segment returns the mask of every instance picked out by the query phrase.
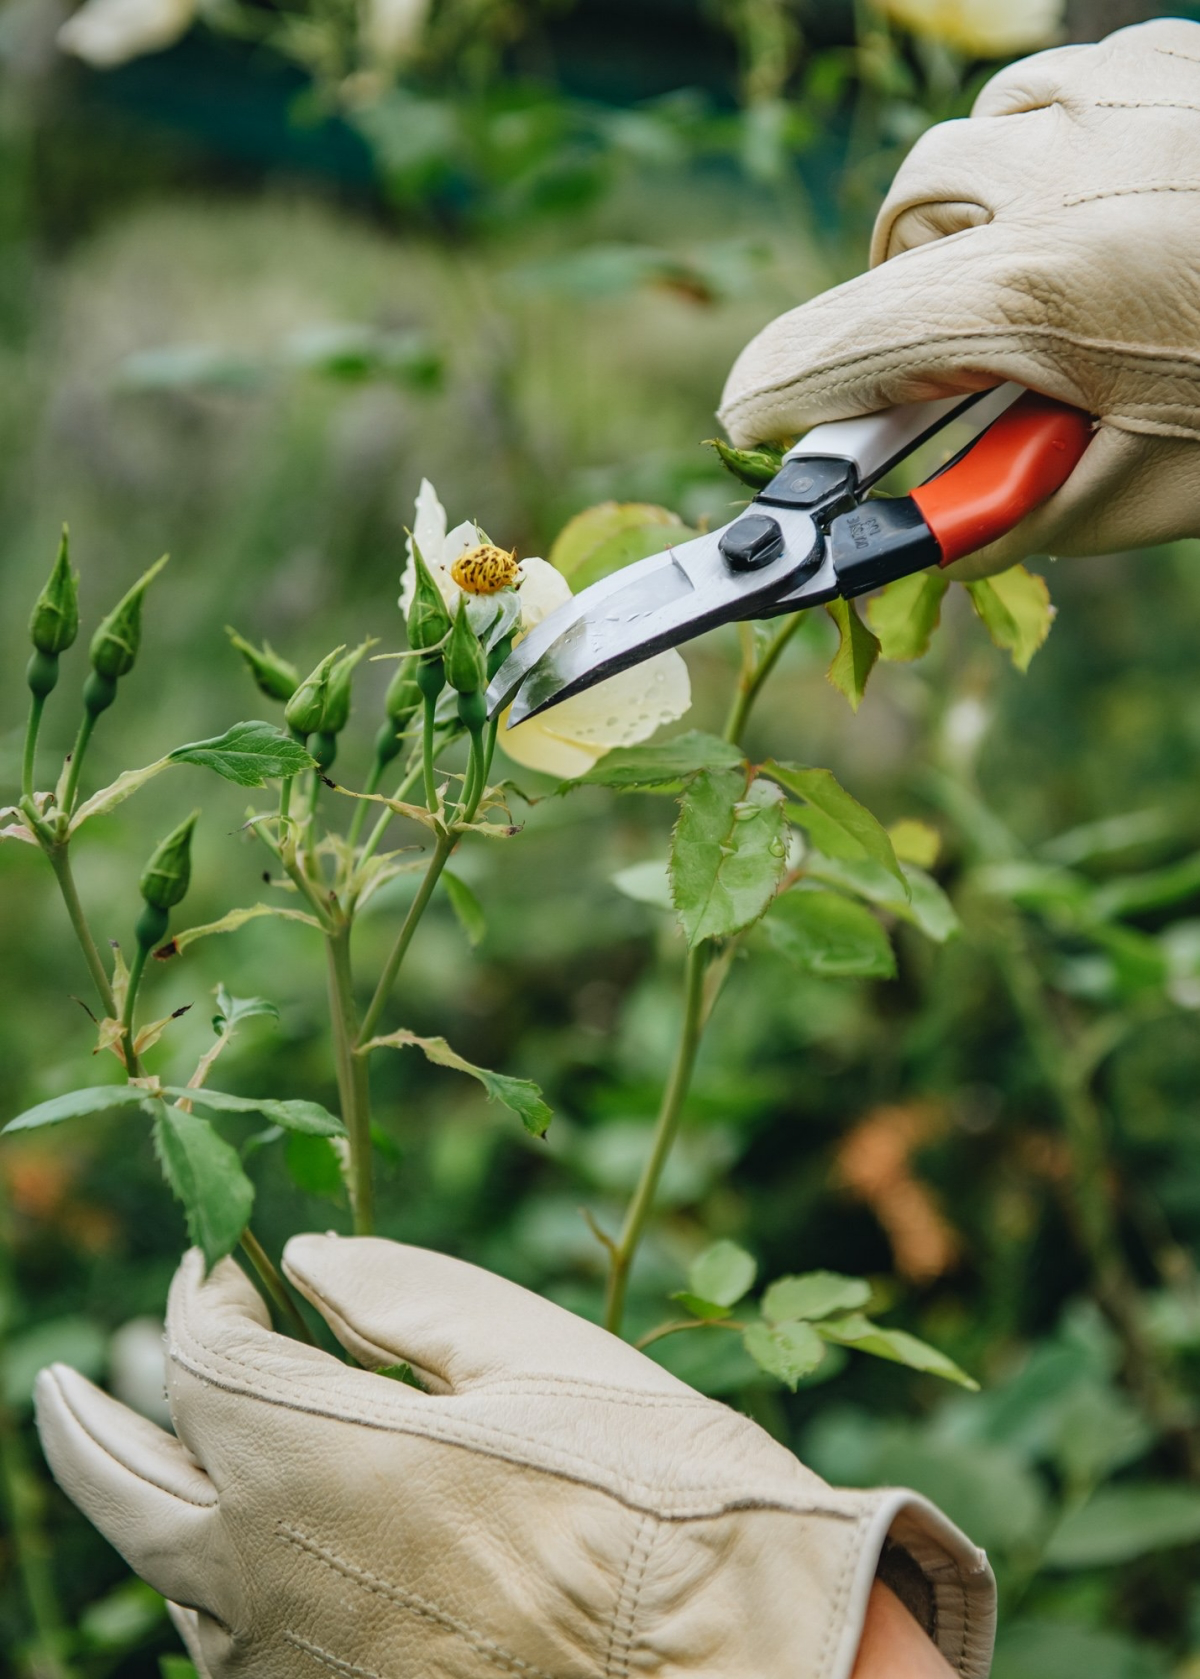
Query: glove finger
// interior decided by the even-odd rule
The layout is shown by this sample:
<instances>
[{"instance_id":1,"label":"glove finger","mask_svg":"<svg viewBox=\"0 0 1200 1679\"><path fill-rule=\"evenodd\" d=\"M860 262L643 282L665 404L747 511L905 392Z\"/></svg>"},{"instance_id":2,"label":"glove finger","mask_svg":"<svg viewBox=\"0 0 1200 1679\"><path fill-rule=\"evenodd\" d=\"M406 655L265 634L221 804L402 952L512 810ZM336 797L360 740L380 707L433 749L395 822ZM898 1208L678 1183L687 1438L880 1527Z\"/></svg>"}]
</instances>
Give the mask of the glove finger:
<instances>
[{"instance_id":1,"label":"glove finger","mask_svg":"<svg viewBox=\"0 0 1200 1679\"><path fill-rule=\"evenodd\" d=\"M168 1601L167 1605L168 1613L190 1658L197 1670L200 1679L211 1679L200 1646L200 1619L197 1611L183 1607L176 1603Z\"/></svg>"},{"instance_id":2,"label":"glove finger","mask_svg":"<svg viewBox=\"0 0 1200 1679\"><path fill-rule=\"evenodd\" d=\"M719 416L736 445L795 435L818 422L871 413L894 403L935 398L987 388L1009 379L1093 412L1078 378L1088 367L1070 354L1040 301L1054 288L1040 284L1047 253L1034 237L995 222L922 244L777 319L746 347L730 372Z\"/></svg>"},{"instance_id":3,"label":"glove finger","mask_svg":"<svg viewBox=\"0 0 1200 1679\"><path fill-rule=\"evenodd\" d=\"M468 1263L441 1254L380 1239L309 1235L293 1238L283 1253L287 1276L324 1317L335 1334L359 1361L375 1369L404 1360L433 1392L453 1391L498 1378L538 1374L594 1380L656 1392L679 1392L682 1385L647 1358L598 1327L519 1286Z\"/></svg>"},{"instance_id":4,"label":"glove finger","mask_svg":"<svg viewBox=\"0 0 1200 1679\"><path fill-rule=\"evenodd\" d=\"M67 1366L53 1365L39 1373L35 1393L37 1423L45 1455L58 1484L140 1575L162 1595L189 1603L197 1603L196 1567L209 1546L217 1509L217 1490L179 1441L115 1400Z\"/></svg>"}]
</instances>

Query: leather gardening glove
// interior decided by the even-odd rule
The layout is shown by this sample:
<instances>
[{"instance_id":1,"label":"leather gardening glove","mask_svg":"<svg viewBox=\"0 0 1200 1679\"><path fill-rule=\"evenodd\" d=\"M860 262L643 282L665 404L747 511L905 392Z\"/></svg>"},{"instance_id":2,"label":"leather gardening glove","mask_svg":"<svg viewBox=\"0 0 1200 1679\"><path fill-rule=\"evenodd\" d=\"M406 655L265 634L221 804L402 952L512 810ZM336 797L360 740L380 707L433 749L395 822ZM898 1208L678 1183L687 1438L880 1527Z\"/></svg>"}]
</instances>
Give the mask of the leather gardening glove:
<instances>
[{"instance_id":1,"label":"leather gardening glove","mask_svg":"<svg viewBox=\"0 0 1200 1679\"><path fill-rule=\"evenodd\" d=\"M742 1415L700 1396L625 1342L533 1294L461 1261L378 1239L305 1235L288 1244L285 1270L364 1369L271 1332L260 1296L231 1260L204 1277L201 1254L188 1253L170 1291L168 1391L178 1439L164 1433L61 1365L41 1373L37 1423L56 1479L143 1577L170 1599L191 1656L208 1679L318 1679L331 1673L365 1679L624 1679L633 1674L711 1679L845 1679L853 1664L878 1554L888 1532L922 1568L937 1644L966 1679L986 1676L992 1639L994 1585L984 1556L923 1500L905 1491L834 1491ZM407 1361L429 1392L371 1372Z\"/></svg>"},{"instance_id":2,"label":"leather gardening glove","mask_svg":"<svg viewBox=\"0 0 1200 1679\"><path fill-rule=\"evenodd\" d=\"M898 402L976 390L1010 379L1093 413L1100 423L1089 448L1065 486L998 543L954 567L951 576L976 576L1006 568L1032 552L1075 554L1120 550L1200 532L1200 24L1164 19L1121 30L1099 44L1051 49L1004 69L982 89L970 118L941 124L922 136L896 177L876 222L870 271L775 320L742 353L729 376L719 416L738 445L795 434L815 422L855 416Z\"/></svg>"}]
</instances>

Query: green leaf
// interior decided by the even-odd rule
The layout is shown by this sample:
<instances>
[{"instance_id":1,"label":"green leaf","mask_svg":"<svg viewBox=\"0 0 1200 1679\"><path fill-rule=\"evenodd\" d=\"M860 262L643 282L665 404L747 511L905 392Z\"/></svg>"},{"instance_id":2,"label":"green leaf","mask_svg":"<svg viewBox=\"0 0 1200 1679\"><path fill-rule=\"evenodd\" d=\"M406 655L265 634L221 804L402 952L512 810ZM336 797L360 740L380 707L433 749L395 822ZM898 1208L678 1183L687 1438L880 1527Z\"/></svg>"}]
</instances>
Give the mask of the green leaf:
<instances>
[{"instance_id":1,"label":"green leaf","mask_svg":"<svg viewBox=\"0 0 1200 1679\"><path fill-rule=\"evenodd\" d=\"M731 1309L714 1303L685 1290L672 1293L671 1298L679 1303L694 1316L705 1321L718 1321L731 1316Z\"/></svg>"},{"instance_id":2,"label":"green leaf","mask_svg":"<svg viewBox=\"0 0 1200 1679\"><path fill-rule=\"evenodd\" d=\"M181 746L168 754L168 763L194 765L211 769L226 779L242 786L256 788L265 786L271 779L288 778L315 767L315 761L301 744L272 724L261 721L246 721L234 725L221 736Z\"/></svg>"},{"instance_id":3,"label":"green leaf","mask_svg":"<svg viewBox=\"0 0 1200 1679\"><path fill-rule=\"evenodd\" d=\"M20 1114L2 1129L5 1134L38 1129L79 1117L96 1116L122 1108L139 1109L148 1117L154 1117L158 1107L155 1101L144 1089L129 1085L114 1085L81 1089L48 1100Z\"/></svg>"},{"instance_id":4,"label":"green leaf","mask_svg":"<svg viewBox=\"0 0 1200 1679\"><path fill-rule=\"evenodd\" d=\"M254 1188L244 1171L236 1151L220 1137L208 1120L175 1106L160 1104L154 1130L155 1147L168 1185L183 1204L190 1238L202 1250L209 1269L232 1251L249 1221L254 1199Z\"/></svg>"},{"instance_id":5,"label":"green leaf","mask_svg":"<svg viewBox=\"0 0 1200 1679\"><path fill-rule=\"evenodd\" d=\"M304 1193L340 1202L345 1200L346 1188L341 1157L332 1142L326 1137L292 1131L287 1138L284 1151L287 1170L294 1184Z\"/></svg>"},{"instance_id":6,"label":"green leaf","mask_svg":"<svg viewBox=\"0 0 1200 1679\"><path fill-rule=\"evenodd\" d=\"M812 830L814 841L827 855L847 858L868 857L882 865L904 886L904 877L887 831L874 815L848 793L829 770L769 760L763 767L763 772L779 783L788 793L804 802L807 810L797 813L795 819L808 826L810 810L818 813Z\"/></svg>"},{"instance_id":7,"label":"green leaf","mask_svg":"<svg viewBox=\"0 0 1200 1679\"><path fill-rule=\"evenodd\" d=\"M499 1102L518 1115L527 1131L538 1137L544 1136L553 1115L538 1086L531 1081L495 1073L470 1063L451 1048L443 1037L421 1037L404 1028L384 1037L374 1039L362 1048L364 1052L379 1048L419 1048L430 1062L468 1074L482 1084L489 1100Z\"/></svg>"},{"instance_id":8,"label":"green leaf","mask_svg":"<svg viewBox=\"0 0 1200 1679\"><path fill-rule=\"evenodd\" d=\"M826 603L826 610L839 630L839 646L827 671L827 680L845 697L856 712L864 696L870 674L880 654L880 642L859 617L852 600L836 599Z\"/></svg>"},{"instance_id":9,"label":"green leaf","mask_svg":"<svg viewBox=\"0 0 1200 1679\"><path fill-rule=\"evenodd\" d=\"M934 631L939 623L942 600L949 587L949 581L939 570L914 573L889 584L867 601L867 618L880 643L880 656L886 660L904 662L921 658L927 651Z\"/></svg>"},{"instance_id":10,"label":"green leaf","mask_svg":"<svg viewBox=\"0 0 1200 1679\"><path fill-rule=\"evenodd\" d=\"M809 972L827 977L859 977L894 978L895 961L886 931L868 909L836 893L800 888L777 897L762 926L777 951Z\"/></svg>"},{"instance_id":11,"label":"green leaf","mask_svg":"<svg viewBox=\"0 0 1200 1679\"><path fill-rule=\"evenodd\" d=\"M302 911L278 905L261 904L232 910L215 922L188 928L175 935L154 954L161 960L180 954L191 945L206 937L236 931L251 921L267 915L293 921L318 929L320 924L315 917Z\"/></svg>"},{"instance_id":12,"label":"green leaf","mask_svg":"<svg viewBox=\"0 0 1200 1679\"><path fill-rule=\"evenodd\" d=\"M99 1379L104 1369L108 1338L103 1329L91 1319L76 1314L36 1324L6 1338L0 1398L9 1409L23 1411L32 1404L34 1385L39 1371L49 1364L62 1363L93 1379Z\"/></svg>"},{"instance_id":13,"label":"green leaf","mask_svg":"<svg viewBox=\"0 0 1200 1679\"><path fill-rule=\"evenodd\" d=\"M733 767L744 762L740 749L718 737L698 731L690 731L665 741L613 750L577 781L564 782L559 790L564 791L580 785L600 785L619 792L677 792L682 783L701 771Z\"/></svg>"},{"instance_id":14,"label":"green leaf","mask_svg":"<svg viewBox=\"0 0 1200 1679\"><path fill-rule=\"evenodd\" d=\"M473 891L460 877L448 870L444 870L442 877L452 909L472 949L480 943L486 932L486 919L482 906Z\"/></svg>"},{"instance_id":15,"label":"green leaf","mask_svg":"<svg viewBox=\"0 0 1200 1679\"><path fill-rule=\"evenodd\" d=\"M759 1367L795 1391L801 1379L816 1369L826 1355L826 1346L810 1324L799 1322L788 1322L775 1325L755 1322L744 1331L743 1340L746 1349Z\"/></svg>"},{"instance_id":16,"label":"green leaf","mask_svg":"<svg viewBox=\"0 0 1200 1679\"><path fill-rule=\"evenodd\" d=\"M200 1679L199 1672L188 1658L172 1654L168 1654L159 1657L160 1679Z\"/></svg>"},{"instance_id":17,"label":"green leaf","mask_svg":"<svg viewBox=\"0 0 1200 1679\"><path fill-rule=\"evenodd\" d=\"M668 911L673 910L668 859L647 860L622 869L612 876L612 884L625 896L635 901Z\"/></svg>"},{"instance_id":18,"label":"green leaf","mask_svg":"<svg viewBox=\"0 0 1200 1679\"><path fill-rule=\"evenodd\" d=\"M1016 668L1024 672L1037 651L1047 639L1055 613L1045 580L1019 564L1006 572L966 584L974 609L984 624L994 644L1009 653Z\"/></svg>"},{"instance_id":19,"label":"green leaf","mask_svg":"<svg viewBox=\"0 0 1200 1679\"><path fill-rule=\"evenodd\" d=\"M343 1137L347 1134L343 1122L319 1104L311 1101L240 1097L213 1090L206 1086L197 1089L164 1086L164 1093L176 1099L189 1099L199 1106L221 1112L258 1114L269 1123L280 1125L285 1129L313 1136Z\"/></svg>"},{"instance_id":20,"label":"green leaf","mask_svg":"<svg viewBox=\"0 0 1200 1679\"><path fill-rule=\"evenodd\" d=\"M231 995L222 983L216 987L216 1005L213 1024L216 1032L233 1031L245 1021L257 1017L266 1017L279 1021L279 1008L271 1001L262 997L248 998L238 998Z\"/></svg>"},{"instance_id":21,"label":"green leaf","mask_svg":"<svg viewBox=\"0 0 1200 1679\"><path fill-rule=\"evenodd\" d=\"M1007 1625L1000 1633L991 1679L1064 1679L1085 1674L1088 1679L1167 1679L1171 1669L1163 1651L1147 1643L1139 1642L1118 1633L1086 1627L1070 1620L1028 1620Z\"/></svg>"},{"instance_id":22,"label":"green leaf","mask_svg":"<svg viewBox=\"0 0 1200 1679\"><path fill-rule=\"evenodd\" d=\"M865 1305L871 1296L871 1285L863 1279L820 1270L811 1273L781 1277L771 1284L762 1298L762 1315L771 1323L780 1323L791 1320L811 1320L824 1318L834 1313L853 1311Z\"/></svg>"},{"instance_id":23,"label":"green leaf","mask_svg":"<svg viewBox=\"0 0 1200 1679\"><path fill-rule=\"evenodd\" d=\"M622 567L689 540L697 534L670 511L657 505L609 501L585 510L570 520L556 539L547 558L563 575L570 578L575 593Z\"/></svg>"},{"instance_id":24,"label":"green leaf","mask_svg":"<svg viewBox=\"0 0 1200 1679\"><path fill-rule=\"evenodd\" d=\"M707 1248L691 1262L688 1272L689 1292L702 1301L719 1307L731 1308L752 1288L757 1272L757 1263L751 1254L730 1240L720 1240Z\"/></svg>"},{"instance_id":25,"label":"green leaf","mask_svg":"<svg viewBox=\"0 0 1200 1679\"><path fill-rule=\"evenodd\" d=\"M673 901L690 946L704 939L726 937L740 931L761 916L775 894L785 866L782 797L770 781L756 780L747 788L745 772L740 768L703 772L692 781L681 800L681 813L673 834L670 870Z\"/></svg>"},{"instance_id":26,"label":"green leaf","mask_svg":"<svg viewBox=\"0 0 1200 1679\"><path fill-rule=\"evenodd\" d=\"M1098 1490L1084 1506L1070 1511L1053 1534L1044 1557L1045 1566L1061 1569L1091 1568L1125 1563L1154 1552L1200 1542L1200 1489L1179 1484L1114 1484Z\"/></svg>"},{"instance_id":27,"label":"green leaf","mask_svg":"<svg viewBox=\"0 0 1200 1679\"><path fill-rule=\"evenodd\" d=\"M140 769L122 772L113 783L97 792L77 807L70 823L69 834L73 836L83 824L93 817L108 813L152 779L171 765L171 758L164 757Z\"/></svg>"},{"instance_id":28,"label":"green leaf","mask_svg":"<svg viewBox=\"0 0 1200 1679\"><path fill-rule=\"evenodd\" d=\"M922 870L906 864L900 865L910 896L902 896L891 874L871 860L838 860L811 853L805 860L806 877L858 895L915 925L928 937L942 944L961 930L961 922L952 904L940 886Z\"/></svg>"},{"instance_id":29,"label":"green leaf","mask_svg":"<svg viewBox=\"0 0 1200 1679\"><path fill-rule=\"evenodd\" d=\"M79 1632L87 1653L124 1654L136 1649L167 1619L166 1604L162 1596L139 1579L129 1577L104 1597L88 1605L79 1618Z\"/></svg>"},{"instance_id":30,"label":"green leaf","mask_svg":"<svg viewBox=\"0 0 1200 1679\"><path fill-rule=\"evenodd\" d=\"M915 1370L935 1375L973 1391L978 1391L979 1384L943 1353L904 1331L883 1328L859 1313L851 1313L844 1317L825 1320L818 1325L819 1333L828 1340L908 1367Z\"/></svg>"}]
</instances>

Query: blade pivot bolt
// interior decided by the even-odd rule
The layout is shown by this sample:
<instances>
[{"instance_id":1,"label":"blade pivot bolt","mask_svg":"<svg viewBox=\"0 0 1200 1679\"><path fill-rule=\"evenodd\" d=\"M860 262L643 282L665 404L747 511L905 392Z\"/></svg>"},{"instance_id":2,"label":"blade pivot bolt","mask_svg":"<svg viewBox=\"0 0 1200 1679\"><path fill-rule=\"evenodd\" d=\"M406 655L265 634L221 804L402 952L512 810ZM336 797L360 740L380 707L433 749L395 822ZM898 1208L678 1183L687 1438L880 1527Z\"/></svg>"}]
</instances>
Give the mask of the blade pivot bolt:
<instances>
[{"instance_id":1,"label":"blade pivot bolt","mask_svg":"<svg viewBox=\"0 0 1200 1679\"><path fill-rule=\"evenodd\" d=\"M772 517L762 514L748 514L733 523L722 536L718 548L732 571L753 571L768 565L783 553L785 546L784 534L778 522Z\"/></svg>"}]
</instances>

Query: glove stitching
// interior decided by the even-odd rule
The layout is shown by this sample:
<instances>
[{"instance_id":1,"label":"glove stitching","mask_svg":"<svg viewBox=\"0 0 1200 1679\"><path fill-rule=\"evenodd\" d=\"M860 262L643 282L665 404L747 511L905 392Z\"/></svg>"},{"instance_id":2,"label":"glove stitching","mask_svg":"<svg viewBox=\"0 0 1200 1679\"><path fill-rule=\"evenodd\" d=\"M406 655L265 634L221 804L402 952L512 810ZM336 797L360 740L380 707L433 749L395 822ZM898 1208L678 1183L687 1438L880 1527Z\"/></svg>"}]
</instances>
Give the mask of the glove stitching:
<instances>
[{"instance_id":1,"label":"glove stitching","mask_svg":"<svg viewBox=\"0 0 1200 1679\"><path fill-rule=\"evenodd\" d=\"M329 1550L301 1530L279 1523L277 1531L280 1538L355 1584L425 1619L463 1639L476 1653L504 1668L532 1679L555 1679L552 1675L513 1654L469 1624L416 1594L408 1592ZM364 1671L347 1666L341 1670L354 1674Z\"/></svg>"},{"instance_id":2,"label":"glove stitching","mask_svg":"<svg viewBox=\"0 0 1200 1679\"><path fill-rule=\"evenodd\" d=\"M728 1485L700 1483L685 1488L685 1496L674 1497L675 1488L642 1481L626 1473L611 1471L589 1458L547 1445L544 1437L533 1437L460 1418L442 1418L436 1425L427 1412L423 1420L383 1421L379 1417L300 1404L256 1384L243 1372L236 1383L222 1372L173 1350L172 1359L192 1374L228 1392L254 1398L283 1409L387 1433L407 1435L489 1455L593 1487L628 1505L637 1497L653 1500L655 1513L667 1519L687 1520L740 1508L777 1509L796 1514L831 1517L840 1520L858 1520L843 1504L761 1497L731 1499ZM526 1449L519 1455L512 1455L518 1446Z\"/></svg>"},{"instance_id":3,"label":"glove stitching","mask_svg":"<svg viewBox=\"0 0 1200 1679\"><path fill-rule=\"evenodd\" d=\"M1095 101L1096 108L1133 109L1174 109L1200 111L1200 104L1190 101L1165 99L1149 100L1128 100L1109 99Z\"/></svg>"},{"instance_id":4,"label":"glove stitching","mask_svg":"<svg viewBox=\"0 0 1200 1679\"><path fill-rule=\"evenodd\" d=\"M633 1539L623 1574L605 1661L605 1679L628 1679L630 1657L638 1609L652 1548L651 1534L656 1520L647 1513L642 1517ZM636 1563L637 1573L632 1574Z\"/></svg>"},{"instance_id":5,"label":"glove stitching","mask_svg":"<svg viewBox=\"0 0 1200 1679\"><path fill-rule=\"evenodd\" d=\"M1082 204L1111 198L1164 193L1200 193L1200 182L1161 182L1102 189L1064 198L1062 202L1064 208L1075 207Z\"/></svg>"},{"instance_id":6,"label":"glove stitching","mask_svg":"<svg viewBox=\"0 0 1200 1679\"><path fill-rule=\"evenodd\" d=\"M855 1580L862 1533L869 1520L867 1512L863 1512L856 1518L851 1540L838 1584L835 1598L826 1620L825 1630L816 1664L817 1679L828 1672L832 1655L836 1652L837 1643L844 1623L845 1604Z\"/></svg>"},{"instance_id":7,"label":"glove stitching","mask_svg":"<svg viewBox=\"0 0 1200 1679\"><path fill-rule=\"evenodd\" d=\"M1200 64L1200 58L1193 55L1182 52L1176 49L1158 48L1153 48L1154 51L1164 56L1168 56L1181 59L1188 62Z\"/></svg>"},{"instance_id":8,"label":"glove stitching","mask_svg":"<svg viewBox=\"0 0 1200 1679\"><path fill-rule=\"evenodd\" d=\"M382 1679L382 1676L369 1669L347 1662L307 1640L300 1637L289 1630L284 1633L285 1639L294 1646L337 1673L348 1676L352 1679Z\"/></svg>"}]
</instances>

